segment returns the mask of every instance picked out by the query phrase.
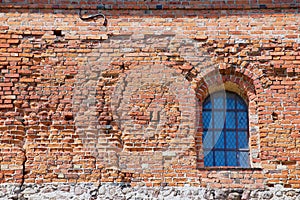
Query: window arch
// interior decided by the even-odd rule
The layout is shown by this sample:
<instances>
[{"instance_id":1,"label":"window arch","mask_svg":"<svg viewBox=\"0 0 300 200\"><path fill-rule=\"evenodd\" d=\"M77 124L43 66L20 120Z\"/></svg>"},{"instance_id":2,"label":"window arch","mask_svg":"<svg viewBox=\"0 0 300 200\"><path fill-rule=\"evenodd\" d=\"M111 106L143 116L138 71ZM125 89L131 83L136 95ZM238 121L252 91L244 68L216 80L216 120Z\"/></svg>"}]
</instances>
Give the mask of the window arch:
<instances>
[{"instance_id":1,"label":"window arch","mask_svg":"<svg viewBox=\"0 0 300 200\"><path fill-rule=\"evenodd\" d=\"M212 94L206 98L203 104L203 110L202 114L203 124L203 136L202 136L204 155L204 164L206 167L215 166L226 166L249 167L249 144L248 107L244 100L240 96L235 93L226 91L220 91Z\"/></svg>"}]
</instances>

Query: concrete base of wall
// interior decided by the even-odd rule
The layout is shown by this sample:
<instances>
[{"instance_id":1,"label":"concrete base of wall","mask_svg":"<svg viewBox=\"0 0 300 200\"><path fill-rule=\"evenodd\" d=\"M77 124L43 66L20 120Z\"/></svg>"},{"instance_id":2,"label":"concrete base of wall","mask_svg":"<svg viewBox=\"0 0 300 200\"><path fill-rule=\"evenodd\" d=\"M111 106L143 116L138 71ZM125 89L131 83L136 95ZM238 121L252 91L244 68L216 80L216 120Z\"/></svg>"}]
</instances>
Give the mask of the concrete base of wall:
<instances>
[{"instance_id":1,"label":"concrete base of wall","mask_svg":"<svg viewBox=\"0 0 300 200\"><path fill-rule=\"evenodd\" d=\"M98 185L91 183L51 183L47 184L24 184L20 191L20 185L16 184L0 184L0 200L9 199L14 200L18 199L35 200L54 200L58 199L63 200L82 200L90 199L99 200L107 199L116 200L125 200L129 199L140 200L155 200L153 199L162 200L207 200L211 199L218 200L249 200L247 199L256 200L264 199L268 200L272 199L281 200L300 200L300 190L290 189L284 188L280 185L262 190L223 189L212 189L186 186L184 187L153 187L153 188L141 186L132 187L126 184L119 184L107 183Z\"/></svg>"}]
</instances>

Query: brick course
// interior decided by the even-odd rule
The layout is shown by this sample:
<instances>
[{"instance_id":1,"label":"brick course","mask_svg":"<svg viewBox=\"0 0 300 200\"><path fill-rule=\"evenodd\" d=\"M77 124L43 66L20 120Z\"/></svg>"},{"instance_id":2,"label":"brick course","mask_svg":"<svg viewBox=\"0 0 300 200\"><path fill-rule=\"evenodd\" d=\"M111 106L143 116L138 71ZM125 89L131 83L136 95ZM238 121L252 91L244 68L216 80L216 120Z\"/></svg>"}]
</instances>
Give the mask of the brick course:
<instances>
[{"instance_id":1,"label":"brick course","mask_svg":"<svg viewBox=\"0 0 300 200\"><path fill-rule=\"evenodd\" d=\"M147 186L181 186L188 185L215 188L236 188L259 189L279 184L287 188L300 188L299 171L299 91L300 56L299 52L299 14L297 1L251 1L225 4L218 2L175 1L171 3L151 3L125 2L116 5L107 0L106 5L113 9L102 11L108 19L108 26L103 26L103 19L82 22L78 15L79 6L94 14L97 3L84 1L47 4L15 1L16 3L1 3L0 22L0 143L1 183L98 182L126 182L134 186L142 182ZM201 110L204 99L213 91L221 88L239 93L249 104L249 121L251 169L205 168L203 163ZM162 4L163 10L156 10L156 4Z\"/></svg>"}]
</instances>

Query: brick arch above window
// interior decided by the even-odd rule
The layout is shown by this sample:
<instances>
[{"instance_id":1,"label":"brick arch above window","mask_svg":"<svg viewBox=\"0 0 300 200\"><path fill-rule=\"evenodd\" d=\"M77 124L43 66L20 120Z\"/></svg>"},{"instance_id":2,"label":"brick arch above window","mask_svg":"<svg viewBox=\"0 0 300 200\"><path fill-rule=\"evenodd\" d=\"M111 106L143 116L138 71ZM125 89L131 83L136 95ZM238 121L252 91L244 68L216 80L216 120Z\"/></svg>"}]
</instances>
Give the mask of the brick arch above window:
<instances>
[{"instance_id":1,"label":"brick arch above window","mask_svg":"<svg viewBox=\"0 0 300 200\"><path fill-rule=\"evenodd\" d=\"M201 78L198 83L198 87L196 89L196 95L198 99L198 103L199 107L197 115L199 119L199 127L195 138L196 140L197 162L197 167L200 168L204 167L204 157L202 136L203 136L202 109L203 109L202 105L206 98L211 94L215 92L222 91L226 91L233 92L239 95L246 103L248 107L249 131L250 167L261 167L261 162L259 157L260 149L259 137L258 114L257 93L262 91L262 87L257 77L250 77L239 72L231 70L225 70L221 71L217 70L218 71L212 71L204 77Z\"/></svg>"},{"instance_id":2,"label":"brick arch above window","mask_svg":"<svg viewBox=\"0 0 300 200\"><path fill-rule=\"evenodd\" d=\"M246 101L251 101L255 99L257 93L262 90L262 86L257 76L248 76L247 70L245 72L246 74L234 70L234 68L229 68L225 70L215 70L211 71L198 79L197 83L198 87L195 89L198 98L201 102L211 93L216 91L225 90L234 92L238 94Z\"/></svg>"}]
</instances>

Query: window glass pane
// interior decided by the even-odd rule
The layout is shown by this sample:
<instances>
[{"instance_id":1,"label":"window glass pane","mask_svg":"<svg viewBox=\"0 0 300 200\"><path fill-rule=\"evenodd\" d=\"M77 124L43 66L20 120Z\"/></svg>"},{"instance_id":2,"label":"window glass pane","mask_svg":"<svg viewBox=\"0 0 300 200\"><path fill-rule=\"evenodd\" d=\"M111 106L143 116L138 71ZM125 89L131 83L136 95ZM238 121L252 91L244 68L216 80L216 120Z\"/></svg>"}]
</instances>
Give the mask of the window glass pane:
<instances>
[{"instance_id":1,"label":"window glass pane","mask_svg":"<svg viewBox=\"0 0 300 200\"><path fill-rule=\"evenodd\" d=\"M226 128L231 129L237 128L236 127L236 119L235 112L226 112Z\"/></svg>"},{"instance_id":2,"label":"window glass pane","mask_svg":"<svg viewBox=\"0 0 300 200\"><path fill-rule=\"evenodd\" d=\"M237 166L237 156L235 151L227 151L227 165L230 166Z\"/></svg>"},{"instance_id":3,"label":"window glass pane","mask_svg":"<svg viewBox=\"0 0 300 200\"><path fill-rule=\"evenodd\" d=\"M236 132L231 131L227 131L226 134L226 147L231 149L235 149L236 147Z\"/></svg>"},{"instance_id":4,"label":"window glass pane","mask_svg":"<svg viewBox=\"0 0 300 200\"><path fill-rule=\"evenodd\" d=\"M238 132L238 148L247 149L248 149L248 139L247 132Z\"/></svg>"},{"instance_id":5,"label":"window glass pane","mask_svg":"<svg viewBox=\"0 0 300 200\"><path fill-rule=\"evenodd\" d=\"M224 107L223 100L224 102L224 98L223 95L215 95L213 99L214 99L214 108L218 109L222 109Z\"/></svg>"},{"instance_id":6,"label":"window glass pane","mask_svg":"<svg viewBox=\"0 0 300 200\"><path fill-rule=\"evenodd\" d=\"M230 94L226 94L226 98L227 96L226 101L226 109L235 109L235 100L234 95Z\"/></svg>"},{"instance_id":7,"label":"window glass pane","mask_svg":"<svg viewBox=\"0 0 300 200\"><path fill-rule=\"evenodd\" d=\"M215 160L216 166L225 166L225 155L224 151L215 151Z\"/></svg>"},{"instance_id":8,"label":"window glass pane","mask_svg":"<svg viewBox=\"0 0 300 200\"><path fill-rule=\"evenodd\" d=\"M234 166L249 167L250 163L249 164L248 123L248 109L247 105L242 98L240 98L237 94L230 92L221 92L213 94L204 101L203 106L203 125L204 131L203 135L204 161L205 166Z\"/></svg>"},{"instance_id":9,"label":"window glass pane","mask_svg":"<svg viewBox=\"0 0 300 200\"><path fill-rule=\"evenodd\" d=\"M208 132L204 132L203 137L203 147L206 149L212 149L214 145L213 142L213 133L210 131L206 131Z\"/></svg>"},{"instance_id":10,"label":"window glass pane","mask_svg":"<svg viewBox=\"0 0 300 200\"><path fill-rule=\"evenodd\" d=\"M204 129L206 129L212 126L210 126L210 125L212 121L211 118L211 111L204 111L202 116L203 118L203 125Z\"/></svg>"},{"instance_id":11,"label":"window glass pane","mask_svg":"<svg viewBox=\"0 0 300 200\"><path fill-rule=\"evenodd\" d=\"M249 152L239 152L239 162L241 167L247 167L251 166L249 164Z\"/></svg>"},{"instance_id":12,"label":"window glass pane","mask_svg":"<svg viewBox=\"0 0 300 200\"><path fill-rule=\"evenodd\" d=\"M224 149L224 138L225 140L224 136L224 132L222 131L215 131L214 134L215 142L216 140L215 148L220 148Z\"/></svg>"},{"instance_id":13,"label":"window glass pane","mask_svg":"<svg viewBox=\"0 0 300 200\"><path fill-rule=\"evenodd\" d=\"M205 109L211 109L212 107L211 99L209 98L204 102L203 107Z\"/></svg>"},{"instance_id":14,"label":"window glass pane","mask_svg":"<svg viewBox=\"0 0 300 200\"><path fill-rule=\"evenodd\" d=\"M215 111L214 114L214 128L222 129L224 125L225 119L224 112L219 111Z\"/></svg>"},{"instance_id":15,"label":"window glass pane","mask_svg":"<svg viewBox=\"0 0 300 200\"><path fill-rule=\"evenodd\" d=\"M248 124L247 116L247 112L238 112L238 128L247 128L247 122Z\"/></svg>"},{"instance_id":16,"label":"window glass pane","mask_svg":"<svg viewBox=\"0 0 300 200\"><path fill-rule=\"evenodd\" d=\"M213 162L213 151L205 151L204 154L205 158L204 156L204 162L205 166L213 166L214 165Z\"/></svg>"},{"instance_id":17,"label":"window glass pane","mask_svg":"<svg viewBox=\"0 0 300 200\"><path fill-rule=\"evenodd\" d=\"M242 98L241 100L240 96L238 99L237 97L237 109L247 109L247 105L246 104L243 100Z\"/></svg>"}]
</instances>

